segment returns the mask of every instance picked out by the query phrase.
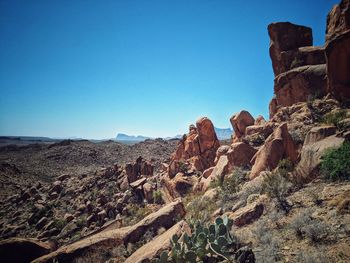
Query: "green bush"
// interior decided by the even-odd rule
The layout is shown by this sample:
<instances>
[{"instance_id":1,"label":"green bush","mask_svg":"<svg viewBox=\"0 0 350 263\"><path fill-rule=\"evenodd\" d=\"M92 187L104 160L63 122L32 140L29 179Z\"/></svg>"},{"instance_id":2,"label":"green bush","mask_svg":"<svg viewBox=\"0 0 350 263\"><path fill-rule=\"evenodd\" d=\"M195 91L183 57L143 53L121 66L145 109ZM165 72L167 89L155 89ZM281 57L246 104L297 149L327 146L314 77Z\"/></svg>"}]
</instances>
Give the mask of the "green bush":
<instances>
[{"instance_id":1,"label":"green bush","mask_svg":"<svg viewBox=\"0 0 350 263\"><path fill-rule=\"evenodd\" d=\"M325 178L333 181L338 180L350 180L350 142L344 142L341 147L336 149L332 149L328 151L323 155L322 160L320 165L320 169Z\"/></svg>"},{"instance_id":2,"label":"green bush","mask_svg":"<svg viewBox=\"0 0 350 263\"><path fill-rule=\"evenodd\" d=\"M159 204L163 204L164 202L162 196L162 192L159 190L157 190L153 192L153 199L154 203Z\"/></svg>"},{"instance_id":3,"label":"green bush","mask_svg":"<svg viewBox=\"0 0 350 263\"><path fill-rule=\"evenodd\" d=\"M330 112L328 113L323 116L322 121L323 123L336 126L338 130L342 130L343 129L343 125L341 121L345 119L347 116L347 110L343 109L341 110Z\"/></svg>"},{"instance_id":4,"label":"green bush","mask_svg":"<svg viewBox=\"0 0 350 263\"><path fill-rule=\"evenodd\" d=\"M277 169L277 171L269 173L267 173L264 177L263 185L262 186L263 192L267 194L269 197L274 198L277 200L277 204L279 208L288 213L290 209L290 206L286 198L288 196L289 192L291 189L291 184Z\"/></svg>"}]
</instances>

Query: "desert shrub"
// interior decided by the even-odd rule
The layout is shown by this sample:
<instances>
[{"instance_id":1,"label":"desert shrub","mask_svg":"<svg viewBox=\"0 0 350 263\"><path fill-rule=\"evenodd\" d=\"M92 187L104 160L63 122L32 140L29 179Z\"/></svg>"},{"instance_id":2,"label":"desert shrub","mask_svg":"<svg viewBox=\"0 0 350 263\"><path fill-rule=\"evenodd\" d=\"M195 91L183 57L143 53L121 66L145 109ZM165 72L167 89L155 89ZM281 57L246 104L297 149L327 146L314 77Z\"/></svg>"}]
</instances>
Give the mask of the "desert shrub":
<instances>
[{"instance_id":1,"label":"desert shrub","mask_svg":"<svg viewBox=\"0 0 350 263\"><path fill-rule=\"evenodd\" d=\"M324 253L321 249L316 250L318 251L313 251L307 250L299 252L296 256L296 262L311 263L324 263L329 262L326 255Z\"/></svg>"},{"instance_id":2,"label":"desert shrub","mask_svg":"<svg viewBox=\"0 0 350 263\"><path fill-rule=\"evenodd\" d=\"M237 201L237 194L241 189L244 182L245 182L246 174L244 170L240 168L236 168L232 173L230 176L226 176L220 187L218 189L218 197L219 203L223 210L230 209ZM248 198L244 198L246 202L246 200Z\"/></svg>"},{"instance_id":3,"label":"desert shrub","mask_svg":"<svg viewBox=\"0 0 350 263\"><path fill-rule=\"evenodd\" d=\"M85 226L86 226L86 217L80 217L80 219L79 217L76 223L76 225L79 227L77 228L81 228Z\"/></svg>"},{"instance_id":4,"label":"desert shrub","mask_svg":"<svg viewBox=\"0 0 350 263\"><path fill-rule=\"evenodd\" d=\"M312 210L308 209L305 209L300 212L294 217L289 226L292 231L294 232L297 237L301 239L303 236L303 227L306 225L310 224L312 217L311 219Z\"/></svg>"},{"instance_id":5,"label":"desert shrub","mask_svg":"<svg viewBox=\"0 0 350 263\"><path fill-rule=\"evenodd\" d=\"M324 115L321 121L322 122L326 124L332 125L336 126L339 130L342 130L343 126L342 122L341 121L345 119L347 116L347 110L345 109L341 109L343 110L333 111L328 113Z\"/></svg>"},{"instance_id":6,"label":"desert shrub","mask_svg":"<svg viewBox=\"0 0 350 263\"><path fill-rule=\"evenodd\" d=\"M223 181L221 185L221 189L219 189L223 192L230 193L232 193L230 194L238 192L241 188L243 182L245 182L245 175L244 170L240 168L236 168L232 173L230 176L225 176Z\"/></svg>"},{"instance_id":7,"label":"desert shrub","mask_svg":"<svg viewBox=\"0 0 350 263\"><path fill-rule=\"evenodd\" d=\"M313 219L311 223L306 225L302 228L302 232L304 233L305 237L309 239L310 241L315 243L319 242L325 238L326 238L329 232L329 229L327 224L320 220L316 219Z\"/></svg>"},{"instance_id":8,"label":"desert shrub","mask_svg":"<svg viewBox=\"0 0 350 263\"><path fill-rule=\"evenodd\" d=\"M153 192L153 199L154 203L159 204L163 204L164 202L162 196L162 192L159 190L157 190Z\"/></svg>"},{"instance_id":9,"label":"desert shrub","mask_svg":"<svg viewBox=\"0 0 350 263\"><path fill-rule=\"evenodd\" d=\"M258 248L255 253L256 258L257 262L266 263L275 262L279 260L279 249L280 251L279 245L281 242L273 233L271 229L270 230L269 225L266 219L261 219L256 226L253 231L253 235L254 235L257 241L257 248Z\"/></svg>"},{"instance_id":10,"label":"desert shrub","mask_svg":"<svg viewBox=\"0 0 350 263\"><path fill-rule=\"evenodd\" d=\"M186 174L189 168L188 164L182 161L179 161L179 171L185 174Z\"/></svg>"},{"instance_id":11,"label":"desert shrub","mask_svg":"<svg viewBox=\"0 0 350 263\"><path fill-rule=\"evenodd\" d=\"M303 144L306 135L299 129L300 130L295 129L294 130L290 130L289 132L293 140L296 144Z\"/></svg>"},{"instance_id":12,"label":"desert shrub","mask_svg":"<svg viewBox=\"0 0 350 263\"><path fill-rule=\"evenodd\" d=\"M333 200L332 199L329 203L330 206L334 206L337 208L337 212L340 213L345 213L350 211L350 190L348 190L346 191L340 195L336 196Z\"/></svg>"},{"instance_id":13,"label":"desert shrub","mask_svg":"<svg viewBox=\"0 0 350 263\"><path fill-rule=\"evenodd\" d=\"M148 215L152 213L152 211L149 207L145 206L141 206L136 204L128 204L127 206L128 216L125 217L123 221L123 222L125 226L132 225L138 222Z\"/></svg>"},{"instance_id":14,"label":"desert shrub","mask_svg":"<svg viewBox=\"0 0 350 263\"><path fill-rule=\"evenodd\" d=\"M60 219L54 219L54 224L55 228L56 228L61 231L66 225L67 222L63 219L62 218Z\"/></svg>"},{"instance_id":15,"label":"desert shrub","mask_svg":"<svg viewBox=\"0 0 350 263\"><path fill-rule=\"evenodd\" d=\"M243 262L239 259L244 253L245 262L250 263L255 262L255 258L253 252L249 249L245 248L243 253L239 249L240 247L236 238L230 232L233 224L232 220L226 217L218 218L217 217L214 224L203 226L199 221L194 224L190 224L191 232L190 236L184 233L183 238L175 234L171 240L171 252L163 251L159 259L154 259L152 262L212 262L233 262L236 260Z\"/></svg>"},{"instance_id":16,"label":"desert shrub","mask_svg":"<svg viewBox=\"0 0 350 263\"><path fill-rule=\"evenodd\" d=\"M325 178L333 181L338 180L350 180L350 142L344 142L341 147L336 149L332 149L328 151L323 155L320 167L321 172Z\"/></svg>"},{"instance_id":17,"label":"desert shrub","mask_svg":"<svg viewBox=\"0 0 350 263\"><path fill-rule=\"evenodd\" d=\"M294 164L288 159L283 159L279 161L277 168L280 173L285 173L292 172L294 169Z\"/></svg>"},{"instance_id":18,"label":"desert shrub","mask_svg":"<svg viewBox=\"0 0 350 263\"><path fill-rule=\"evenodd\" d=\"M320 198L319 191L314 190L316 189L311 188L309 189L307 189L306 192L307 196L309 196L311 200L315 205L319 206L321 205L323 200Z\"/></svg>"},{"instance_id":19,"label":"desert shrub","mask_svg":"<svg viewBox=\"0 0 350 263\"><path fill-rule=\"evenodd\" d=\"M187 195L184 200L184 205L186 209L187 213L186 214L186 219L189 221L199 221L203 224L207 223L210 221L212 213L217 209L216 201L214 199L210 199L209 197L202 196L201 192L200 194L191 195Z\"/></svg>"},{"instance_id":20,"label":"desert shrub","mask_svg":"<svg viewBox=\"0 0 350 263\"><path fill-rule=\"evenodd\" d=\"M265 193L270 197L276 199L278 207L287 213L289 212L290 208L290 206L286 198L288 195L291 188L291 183L283 176L277 171L273 172L271 172L264 175L264 179L262 187L264 193Z\"/></svg>"},{"instance_id":21,"label":"desert shrub","mask_svg":"<svg viewBox=\"0 0 350 263\"><path fill-rule=\"evenodd\" d=\"M329 227L327 224L320 220L312 217L312 212L314 211L310 209L306 209L301 212L296 216L294 218L289 225L299 239L306 238L315 243L320 241L327 237L327 236L329 232Z\"/></svg>"}]
</instances>

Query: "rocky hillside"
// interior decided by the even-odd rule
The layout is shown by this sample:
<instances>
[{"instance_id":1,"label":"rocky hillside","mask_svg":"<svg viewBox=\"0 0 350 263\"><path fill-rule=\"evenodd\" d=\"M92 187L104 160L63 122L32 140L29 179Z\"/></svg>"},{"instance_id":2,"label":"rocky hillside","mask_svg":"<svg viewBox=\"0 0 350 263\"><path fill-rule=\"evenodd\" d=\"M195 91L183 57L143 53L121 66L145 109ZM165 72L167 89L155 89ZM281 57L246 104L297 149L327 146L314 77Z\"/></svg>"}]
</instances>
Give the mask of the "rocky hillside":
<instances>
[{"instance_id":1,"label":"rocky hillside","mask_svg":"<svg viewBox=\"0 0 350 263\"><path fill-rule=\"evenodd\" d=\"M64 142L57 144L1 148L1 177L5 184L13 184L12 191L4 189L1 205L1 226L0 258L8 262L242 262L350 262L350 256L350 94L349 67L350 43L350 0L343 0L331 10L327 18L327 31L325 47L313 47L311 28L285 22L268 25L270 40L270 54L275 77L273 97L270 104L270 117L267 121L261 116L253 117L246 109L234 114L230 119L234 132L230 143L225 145L218 139L213 123L206 117L200 118L179 141L149 141L131 146L108 142L96 146L86 142Z\"/></svg>"}]
</instances>

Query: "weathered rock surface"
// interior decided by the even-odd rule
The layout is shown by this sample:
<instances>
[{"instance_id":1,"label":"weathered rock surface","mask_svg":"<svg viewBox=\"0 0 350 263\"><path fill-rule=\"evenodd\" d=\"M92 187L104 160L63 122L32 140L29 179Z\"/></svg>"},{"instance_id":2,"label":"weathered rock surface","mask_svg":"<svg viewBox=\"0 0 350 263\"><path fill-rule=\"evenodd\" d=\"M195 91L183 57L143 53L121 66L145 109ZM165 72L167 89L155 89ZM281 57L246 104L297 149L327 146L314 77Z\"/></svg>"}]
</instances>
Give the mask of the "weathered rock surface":
<instances>
[{"instance_id":1,"label":"weathered rock surface","mask_svg":"<svg viewBox=\"0 0 350 263\"><path fill-rule=\"evenodd\" d=\"M236 142L238 143L233 143L227 153L227 157L228 159L229 165L231 168L236 167L244 167L250 164L250 161L257 151L257 150L248 144L243 142Z\"/></svg>"},{"instance_id":2,"label":"weathered rock surface","mask_svg":"<svg viewBox=\"0 0 350 263\"><path fill-rule=\"evenodd\" d=\"M309 143L314 143L323 139L331 135L335 134L337 129L336 128L335 126L320 126L316 127L313 127L306 136L305 138L304 145L311 144Z\"/></svg>"},{"instance_id":3,"label":"weathered rock surface","mask_svg":"<svg viewBox=\"0 0 350 263\"><path fill-rule=\"evenodd\" d=\"M160 255L163 251L171 249L171 243L170 241L173 235L177 234L179 236L184 232L190 233L188 224L184 221L180 221L164 233L154 239L137 250L129 257L127 259L124 263L140 263L149 262L153 259Z\"/></svg>"},{"instance_id":4,"label":"weathered rock surface","mask_svg":"<svg viewBox=\"0 0 350 263\"><path fill-rule=\"evenodd\" d=\"M326 46L327 63L328 85L328 92L332 93L336 98L343 99L343 98L348 99L350 98L350 41L350 29L342 34L337 36L330 41ZM350 18L350 13L348 15Z\"/></svg>"},{"instance_id":5,"label":"weathered rock surface","mask_svg":"<svg viewBox=\"0 0 350 263\"><path fill-rule=\"evenodd\" d=\"M63 263L68 262L72 262L72 260L78 257L84 252L90 248L102 247L108 249L123 244L127 244L130 242L134 243L138 241L149 228L157 229L163 227L167 229L174 225L176 218L184 216L185 213L183 205L181 201L176 201L163 207L156 212L149 215L133 226L116 229L107 228L101 231L68 245L61 247L57 250L51 253L41 257L33 261L34 263L45 262L51 262L55 259Z\"/></svg>"},{"instance_id":6,"label":"weathered rock surface","mask_svg":"<svg viewBox=\"0 0 350 263\"><path fill-rule=\"evenodd\" d=\"M253 165L250 175L250 180L258 176L259 176L260 172L267 170L271 170L277 167L278 163L281 159L289 159L294 163L297 159L297 149L295 144L291 136L288 131L287 124L283 123L269 136L264 144L258 151L254 156L251 161Z\"/></svg>"},{"instance_id":7,"label":"weathered rock surface","mask_svg":"<svg viewBox=\"0 0 350 263\"><path fill-rule=\"evenodd\" d=\"M243 111L233 115L230 119L230 121L235 133L235 137L240 138L244 135L245 135L246 128L249 126L254 125L255 120L254 119L248 111L243 110Z\"/></svg>"},{"instance_id":8,"label":"weathered rock surface","mask_svg":"<svg viewBox=\"0 0 350 263\"><path fill-rule=\"evenodd\" d=\"M339 4L335 5L334 6L329 13L327 17L326 39L326 43L332 40L346 31L350 29L350 1L348 0L342 0Z\"/></svg>"},{"instance_id":9,"label":"weathered rock surface","mask_svg":"<svg viewBox=\"0 0 350 263\"><path fill-rule=\"evenodd\" d=\"M181 140L175 153L172 155L171 160L169 165L168 174L170 178L174 177L177 173L181 171L184 163L187 162L195 169L202 172L206 169L213 166L216 154L216 152L220 145L215 132L214 127L211 121L208 118L204 117L199 119L196 123L196 127L192 124L189 129L189 134L184 136L182 140Z\"/></svg>"},{"instance_id":10,"label":"weathered rock surface","mask_svg":"<svg viewBox=\"0 0 350 263\"><path fill-rule=\"evenodd\" d=\"M327 85L326 76L326 67L325 63L320 65L304 66L293 69L284 73L282 73L275 78L275 82L274 91L276 95L276 102L278 107L283 106L290 106L298 102L307 101L310 95L314 95L316 94L320 95L325 94L326 89Z\"/></svg>"},{"instance_id":11,"label":"weathered rock surface","mask_svg":"<svg viewBox=\"0 0 350 263\"><path fill-rule=\"evenodd\" d=\"M228 213L228 217L231 218L236 226L241 227L245 225L249 224L256 220L262 215L264 210L264 206L260 201L256 201L256 202L249 204L246 206L232 213Z\"/></svg>"},{"instance_id":12,"label":"weathered rock surface","mask_svg":"<svg viewBox=\"0 0 350 263\"><path fill-rule=\"evenodd\" d=\"M0 258L2 262L10 262L23 263L27 263L33 260L50 252L51 246L47 243L41 242L37 240L33 239L21 238L12 238L6 240L0 241Z\"/></svg>"},{"instance_id":13,"label":"weathered rock surface","mask_svg":"<svg viewBox=\"0 0 350 263\"><path fill-rule=\"evenodd\" d=\"M337 148L341 146L345 139L340 137L335 137L337 136L333 135L321 140L317 141L313 143L309 143L304 145L301 151L300 157L300 161L297 166L295 170L296 177L297 176L305 181L308 181L314 178L318 169L321 159L322 155L324 154L327 149L333 148Z\"/></svg>"},{"instance_id":14,"label":"weathered rock surface","mask_svg":"<svg viewBox=\"0 0 350 263\"><path fill-rule=\"evenodd\" d=\"M313 42L312 36L312 32L311 28L303 26L297 25L287 22L280 22L278 23L273 23L268 26L268 31L270 38L270 46L269 50L274 72L276 76L286 71L286 68L282 61L281 52L286 51L293 50L299 48L299 47L312 46Z\"/></svg>"}]
</instances>

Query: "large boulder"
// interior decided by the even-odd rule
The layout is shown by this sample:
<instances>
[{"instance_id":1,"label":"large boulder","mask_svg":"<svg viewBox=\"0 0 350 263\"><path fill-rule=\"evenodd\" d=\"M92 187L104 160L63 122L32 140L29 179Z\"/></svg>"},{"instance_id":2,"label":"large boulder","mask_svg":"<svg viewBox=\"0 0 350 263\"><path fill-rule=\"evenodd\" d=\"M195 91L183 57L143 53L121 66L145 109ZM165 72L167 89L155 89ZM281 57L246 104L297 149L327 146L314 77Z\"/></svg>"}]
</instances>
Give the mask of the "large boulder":
<instances>
[{"instance_id":1,"label":"large boulder","mask_svg":"<svg viewBox=\"0 0 350 263\"><path fill-rule=\"evenodd\" d=\"M293 162L297 162L297 156L298 158L297 147L288 131L287 123L283 123L278 127L275 130L267 139L262 147L258 151L254 156L251 161L253 165L251 172L249 176L251 180L252 179L260 175L260 172L268 170L272 170L277 167L280 160L284 159L288 159Z\"/></svg>"},{"instance_id":2,"label":"large boulder","mask_svg":"<svg viewBox=\"0 0 350 263\"><path fill-rule=\"evenodd\" d=\"M277 23L273 23L268 26L268 31L270 38L270 46L269 50L274 72L276 76L286 71L286 67L283 63L281 53L285 51L293 50L299 48L299 47L312 46L313 43L312 32L311 28L303 26L297 25L287 22L281 22Z\"/></svg>"},{"instance_id":3,"label":"large boulder","mask_svg":"<svg viewBox=\"0 0 350 263\"><path fill-rule=\"evenodd\" d=\"M216 135L212 122L208 118L204 117L196 121L196 126L192 125L190 126L188 134L183 136L182 140L179 143L177 148L175 152L172 156L168 169L168 174L170 178L173 178L176 174L182 170L183 164L187 162L195 169L202 172L206 169L210 167L214 166L214 161L216 156L216 152L220 145L219 141Z\"/></svg>"},{"instance_id":4,"label":"large boulder","mask_svg":"<svg viewBox=\"0 0 350 263\"><path fill-rule=\"evenodd\" d=\"M188 225L185 221L181 221L176 224L168 230L151 241L147 243L134 252L131 256L126 259L125 263L136 263L151 262L153 258L159 257L162 252L171 248L171 238L176 234L180 237L182 233L186 232L190 235L190 229Z\"/></svg>"},{"instance_id":5,"label":"large boulder","mask_svg":"<svg viewBox=\"0 0 350 263\"><path fill-rule=\"evenodd\" d=\"M314 143L323 139L336 133L336 129L337 130L335 126L316 126L318 127L313 127L308 133L305 138L304 145Z\"/></svg>"},{"instance_id":6,"label":"large boulder","mask_svg":"<svg viewBox=\"0 0 350 263\"><path fill-rule=\"evenodd\" d=\"M250 161L257 151L257 150L248 144L243 142L236 142L238 143L233 143L227 153L227 156L230 167L244 167L250 164Z\"/></svg>"},{"instance_id":7,"label":"large boulder","mask_svg":"<svg viewBox=\"0 0 350 263\"><path fill-rule=\"evenodd\" d=\"M162 182L168 194L174 199L183 196L189 192L192 188L198 181L197 177L195 176L187 176L179 171L174 178L163 178Z\"/></svg>"},{"instance_id":8,"label":"large boulder","mask_svg":"<svg viewBox=\"0 0 350 263\"><path fill-rule=\"evenodd\" d=\"M300 156L300 161L297 166L295 170L295 176L299 178L300 180L305 182L309 181L315 177L318 173L318 169L322 159L321 159L324 154L328 149L340 147L343 143L345 139L340 137L335 137L337 136L333 135L325 138L321 140L311 143L310 140L305 144L303 146Z\"/></svg>"},{"instance_id":9,"label":"large boulder","mask_svg":"<svg viewBox=\"0 0 350 263\"><path fill-rule=\"evenodd\" d=\"M26 263L30 262L35 259L49 253L52 247L47 243L41 242L37 240L33 239L21 238L12 238L6 240L0 241L0 258L2 262L7 262Z\"/></svg>"},{"instance_id":10,"label":"large boulder","mask_svg":"<svg viewBox=\"0 0 350 263\"><path fill-rule=\"evenodd\" d=\"M243 110L238 113L233 115L230 119L230 121L235 133L235 137L240 138L245 135L246 128L249 126L254 125L255 120L254 119L250 113L247 111Z\"/></svg>"},{"instance_id":11,"label":"large boulder","mask_svg":"<svg viewBox=\"0 0 350 263\"><path fill-rule=\"evenodd\" d=\"M242 208L241 208L234 212L228 213L228 217L232 219L234 223L235 226L240 227L251 223L255 221L260 218L263 213L264 209L264 207L263 203L259 200L248 205Z\"/></svg>"},{"instance_id":12,"label":"large boulder","mask_svg":"<svg viewBox=\"0 0 350 263\"><path fill-rule=\"evenodd\" d=\"M320 65L304 66L296 68L286 72L279 75L275 78L274 92L276 97L277 108L282 106L289 106L299 102L307 101L310 95L321 95L325 94L326 89L327 85L326 74L326 67L325 63Z\"/></svg>"}]
</instances>

